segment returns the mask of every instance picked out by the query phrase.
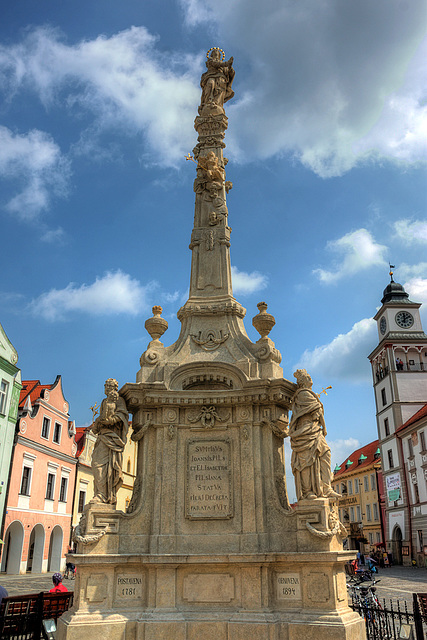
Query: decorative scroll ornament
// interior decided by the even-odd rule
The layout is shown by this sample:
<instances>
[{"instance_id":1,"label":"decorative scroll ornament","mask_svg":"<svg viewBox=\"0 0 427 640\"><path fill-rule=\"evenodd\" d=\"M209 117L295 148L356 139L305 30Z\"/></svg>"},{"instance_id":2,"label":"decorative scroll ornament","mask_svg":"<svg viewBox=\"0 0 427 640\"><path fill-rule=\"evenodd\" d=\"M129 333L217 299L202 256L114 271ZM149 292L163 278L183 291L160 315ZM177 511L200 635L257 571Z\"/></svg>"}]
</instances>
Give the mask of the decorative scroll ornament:
<instances>
[{"instance_id":1,"label":"decorative scroll ornament","mask_svg":"<svg viewBox=\"0 0 427 640\"><path fill-rule=\"evenodd\" d=\"M223 335L222 330L217 331L212 329L205 331L199 331L198 336L191 334L193 341L204 350L210 352L215 350L223 343L228 339L230 333Z\"/></svg>"},{"instance_id":2,"label":"decorative scroll ornament","mask_svg":"<svg viewBox=\"0 0 427 640\"><path fill-rule=\"evenodd\" d=\"M86 527L86 515L82 515L80 520L78 524L75 528L73 534L73 540L84 545L93 544L100 540L104 536L106 532L104 529L97 532L93 534L89 534L85 535Z\"/></svg>"},{"instance_id":3,"label":"decorative scroll ornament","mask_svg":"<svg viewBox=\"0 0 427 640\"><path fill-rule=\"evenodd\" d=\"M275 436L279 438L283 439L289 435L289 421L287 422L279 420L273 421L265 420L261 422L261 424L270 428Z\"/></svg>"},{"instance_id":4,"label":"decorative scroll ornament","mask_svg":"<svg viewBox=\"0 0 427 640\"><path fill-rule=\"evenodd\" d=\"M141 440L144 436L148 429L152 424L152 420L148 418L144 424L144 425L139 426L135 426L134 429L133 433L131 436L131 440L137 442Z\"/></svg>"},{"instance_id":5,"label":"decorative scroll ornament","mask_svg":"<svg viewBox=\"0 0 427 640\"><path fill-rule=\"evenodd\" d=\"M344 538L348 536L347 531L343 523L340 522L338 514L336 505L331 506L330 513L328 519L328 527L330 528L324 531L319 530L314 527L308 522L306 522L306 527L309 532L318 537L323 538L330 538L336 535L341 538Z\"/></svg>"},{"instance_id":6,"label":"decorative scroll ornament","mask_svg":"<svg viewBox=\"0 0 427 640\"><path fill-rule=\"evenodd\" d=\"M214 427L216 419L217 421L222 422L226 421L229 417L229 413L224 417L219 416L216 411L214 406L207 407L203 406L197 416L188 416L188 420L193 423L200 421L205 428L209 429Z\"/></svg>"},{"instance_id":7,"label":"decorative scroll ornament","mask_svg":"<svg viewBox=\"0 0 427 640\"><path fill-rule=\"evenodd\" d=\"M277 476L275 480L276 484L276 488L279 501L282 507L288 511L291 509L288 498L285 480L282 476Z\"/></svg>"},{"instance_id":8,"label":"decorative scroll ornament","mask_svg":"<svg viewBox=\"0 0 427 640\"><path fill-rule=\"evenodd\" d=\"M153 365L157 364L160 360L160 356L159 352L150 349L143 353L140 359L140 365L144 367L144 364Z\"/></svg>"},{"instance_id":9,"label":"decorative scroll ornament","mask_svg":"<svg viewBox=\"0 0 427 640\"><path fill-rule=\"evenodd\" d=\"M138 474L135 479L132 496L127 508L126 513L129 514L134 513L139 505L140 500L142 492L142 480Z\"/></svg>"}]
</instances>

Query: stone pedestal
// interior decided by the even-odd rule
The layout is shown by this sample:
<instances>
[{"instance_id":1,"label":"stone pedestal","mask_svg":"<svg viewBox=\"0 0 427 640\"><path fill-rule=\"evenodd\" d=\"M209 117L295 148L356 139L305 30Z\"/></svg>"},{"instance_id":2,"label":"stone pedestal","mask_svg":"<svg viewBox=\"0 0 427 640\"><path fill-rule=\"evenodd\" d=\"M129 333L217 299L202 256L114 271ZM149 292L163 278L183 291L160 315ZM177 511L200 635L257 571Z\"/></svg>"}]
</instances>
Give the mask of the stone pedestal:
<instances>
[{"instance_id":1,"label":"stone pedestal","mask_svg":"<svg viewBox=\"0 0 427 640\"><path fill-rule=\"evenodd\" d=\"M349 552L321 553L195 555L91 555L72 558L79 566L75 589L77 613L69 612L60 620L58 638L98 638L152 640L190 639L223 640L308 640L334 639L358 640L363 637L361 617L348 609L345 579L341 564L353 556Z\"/></svg>"}]
</instances>

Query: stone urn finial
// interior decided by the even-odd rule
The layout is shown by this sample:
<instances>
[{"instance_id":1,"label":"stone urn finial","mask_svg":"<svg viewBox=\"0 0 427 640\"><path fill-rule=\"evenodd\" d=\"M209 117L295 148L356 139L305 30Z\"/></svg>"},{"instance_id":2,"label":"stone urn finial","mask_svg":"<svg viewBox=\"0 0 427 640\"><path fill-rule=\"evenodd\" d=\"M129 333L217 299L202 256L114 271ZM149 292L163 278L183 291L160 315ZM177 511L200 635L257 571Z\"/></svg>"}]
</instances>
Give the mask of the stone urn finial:
<instances>
[{"instance_id":1,"label":"stone urn finial","mask_svg":"<svg viewBox=\"0 0 427 640\"><path fill-rule=\"evenodd\" d=\"M168 323L165 319L160 316L163 310L161 306L152 306L153 317L146 320L145 325L146 330L150 335L153 341L158 341L160 337L164 334L168 327Z\"/></svg>"},{"instance_id":2,"label":"stone urn finial","mask_svg":"<svg viewBox=\"0 0 427 640\"><path fill-rule=\"evenodd\" d=\"M274 316L266 312L268 306L265 302L261 302L257 304L258 310L259 308L259 313L252 318L252 323L255 328L261 336L261 338L267 337L276 322Z\"/></svg>"}]
</instances>

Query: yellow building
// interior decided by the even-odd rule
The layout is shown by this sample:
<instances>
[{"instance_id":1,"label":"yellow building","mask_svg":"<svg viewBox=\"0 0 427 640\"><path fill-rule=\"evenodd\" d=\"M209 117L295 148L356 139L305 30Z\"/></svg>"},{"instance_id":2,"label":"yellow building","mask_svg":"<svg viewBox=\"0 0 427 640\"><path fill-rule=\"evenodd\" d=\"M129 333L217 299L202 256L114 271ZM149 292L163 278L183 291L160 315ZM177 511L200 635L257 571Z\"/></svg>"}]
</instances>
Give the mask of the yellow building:
<instances>
[{"instance_id":1,"label":"yellow building","mask_svg":"<svg viewBox=\"0 0 427 640\"><path fill-rule=\"evenodd\" d=\"M348 537L345 547L351 549L356 549L363 553L368 553L384 541L383 533L381 504L382 486L381 462L378 439L353 452L340 466L337 465L334 471L334 489L343 496L338 501L340 519L344 524L348 533Z\"/></svg>"},{"instance_id":2,"label":"yellow building","mask_svg":"<svg viewBox=\"0 0 427 640\"><path fill-rule=\"evenodd\" d=\"M87 427L78 427L75 438L78 448L77 453L78 459L72 524L73 528L78 524L85 505L94 497L93 476L91 465L92 455L96 437ZM130 439L131 429L129 429L127 442L123 454L123 483L118 492L117 497L117 509L126 511L132 495L136 472L137 452L137 443Z\"/></svg>"}]
</instances>

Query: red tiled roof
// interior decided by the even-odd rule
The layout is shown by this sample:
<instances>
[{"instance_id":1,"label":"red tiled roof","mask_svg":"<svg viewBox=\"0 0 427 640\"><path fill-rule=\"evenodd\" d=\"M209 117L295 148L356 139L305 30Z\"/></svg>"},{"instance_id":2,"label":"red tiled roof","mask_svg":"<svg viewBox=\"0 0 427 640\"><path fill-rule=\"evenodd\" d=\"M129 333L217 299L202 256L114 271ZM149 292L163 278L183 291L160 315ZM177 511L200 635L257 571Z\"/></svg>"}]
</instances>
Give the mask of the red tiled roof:
<instances>
[{"instance_id":1,"label":"red tiled roof","mask_svg":"<svg viewBox=\"0 0 427 640\"><path fill-rule=\"evenodd\" d=\"M83 450L85 445L86 439L85 435L88 428L89 427L76 427L75 441L77 445L77 448L76 457L80 456Z\"/></svg>"},{"instance_id":2,"label":"red tiled roof","mask_svg":"<svg viewBox=\"0 0 427 640\"><path fill-rule=\"evenodd\" d=\"M423 418L427 416L427 404L426 404L411 417L402 425L397 429L395 433L397 433L403 430L409 426L415 423Z\"/></svg>"},{"instance_id":3,"label":"red tiled roof","mask_svg":"<svg viewBox=\"0 0 427 640\"><path fill-rule=\"evenodd\" d=\"M20 392L19 407L21 410L29 396L32 406L36 400L40 398L42 391L46 389L52 389L55 383L46 385L42 385L39 380L23 380L22 383L22 388Z\"/></svg>"},{"instance_id":4,"label":"red tiled roof","mask_svg":"<svg viewBox=\"0 0 427 640\"><path fill-rule=\"evenodd\" d=\"M376 440L356 450L341 463L340 468L334 475L334 479L345 473L357 470L362 469L372 464L372 462L381 460L373 457L379 446L379 440ZM359 464L357 463L362 454L367 458ZM353 463L346 468L346 464L349 459Z\"/></svg>"}]
</instances>

